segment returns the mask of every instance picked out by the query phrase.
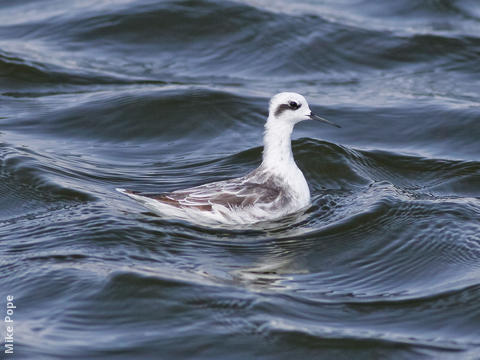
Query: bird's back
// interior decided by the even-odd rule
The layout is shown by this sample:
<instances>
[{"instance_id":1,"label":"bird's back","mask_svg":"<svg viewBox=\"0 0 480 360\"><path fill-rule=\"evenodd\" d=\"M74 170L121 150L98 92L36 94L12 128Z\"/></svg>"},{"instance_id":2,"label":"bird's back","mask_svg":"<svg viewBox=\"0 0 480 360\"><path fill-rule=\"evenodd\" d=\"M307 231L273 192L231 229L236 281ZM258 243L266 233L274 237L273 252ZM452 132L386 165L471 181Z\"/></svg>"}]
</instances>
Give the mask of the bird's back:
<instances>
[{"instance_id":1,"label":"bird's back","mask_svg":"<svg viewBox=\"0 0 480 360\"><path fill-rule=\"evenodd\" d=\"M261 167L243 177L211 183L167 193L151 195L135 193L120 189L120 191L141 202L155 212L163 216L206 222L233 223L247 224L263 220L277 218L298 210L307 204L298 204L297 194L282 177L265 171Z\"/></svg>"}]
</instances>

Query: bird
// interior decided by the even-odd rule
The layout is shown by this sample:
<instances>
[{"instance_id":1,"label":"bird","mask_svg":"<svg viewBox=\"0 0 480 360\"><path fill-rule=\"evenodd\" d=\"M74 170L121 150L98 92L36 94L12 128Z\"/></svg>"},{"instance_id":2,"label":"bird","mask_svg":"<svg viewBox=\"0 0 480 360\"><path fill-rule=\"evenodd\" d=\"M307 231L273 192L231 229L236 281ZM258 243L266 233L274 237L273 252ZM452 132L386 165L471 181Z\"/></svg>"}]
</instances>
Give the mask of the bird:
<instances>
[{"instance_id":1,"label":"bird","mask_svg":"<svg viewBox=\"0 0 480 360\"><path fill-rule=\"evenodd\" d=\"M260 166L242 177L208 183L193 187L156 195L148 195L120 188L116 190L136 200L155 213L163 217L183 220L196 224L210 226L246 225L275 220L306 209L311 205L311 197L309 187L304 175L295 162L291 146L291 136L294 126L301 121L314 120L338 127L340 126L313 113L310 109L307 101L304 96L293 92L281 92L271 98L269 104L269 112L264 131L262 161Z\"/></svg>"}]
</instances>

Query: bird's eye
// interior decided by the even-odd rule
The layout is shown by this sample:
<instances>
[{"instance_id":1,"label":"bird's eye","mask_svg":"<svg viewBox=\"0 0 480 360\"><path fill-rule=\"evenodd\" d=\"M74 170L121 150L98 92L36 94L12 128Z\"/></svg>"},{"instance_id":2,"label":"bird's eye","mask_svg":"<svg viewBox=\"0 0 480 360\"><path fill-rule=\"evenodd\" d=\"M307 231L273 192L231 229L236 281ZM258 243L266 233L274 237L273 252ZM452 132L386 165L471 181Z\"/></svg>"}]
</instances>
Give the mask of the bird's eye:
<instances>
[{"instance_id":1,"label":"bird's eye","mask_svg":"<svg viewBox=\"0 0 480 360\"><path fill-rule=\"evenodd\" d=\"M293 101L289 101L288 104L291 109L295 110L299 108L300 106L297 102Z\"/></svg>"}]
</instances>

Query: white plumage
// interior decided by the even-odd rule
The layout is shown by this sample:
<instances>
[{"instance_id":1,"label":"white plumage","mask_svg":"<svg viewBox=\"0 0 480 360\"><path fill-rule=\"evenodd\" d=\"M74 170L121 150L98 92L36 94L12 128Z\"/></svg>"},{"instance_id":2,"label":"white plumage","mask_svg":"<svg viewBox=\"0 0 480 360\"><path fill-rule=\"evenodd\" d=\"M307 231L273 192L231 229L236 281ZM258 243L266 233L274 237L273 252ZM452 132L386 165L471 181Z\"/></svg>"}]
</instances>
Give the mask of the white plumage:
<instances>
[{"instance_id":1,"label":"white plumage","mask_svg":"<svg viewBox=\"0 0 480 360\"><path fill-rule=\"evenodd\" d=\"M276 219L306 208L310 205L310 193L308 185L303 174L296 164L294 160L291 148L291 135L294 125L300 121L314 119L338 126L312 113L305 98L300 94L288 92L284 92L273 96L270 102L268 119L265 125L264 140L263 161L259 167L250 173L240 178L210 183L195 187L176 191L159 195L149 196L122 189L117 190L140 202L148 208L163 217L183 219L197 224L213 226L218 225L241 225Z\"/></svg>"}]
</instances>

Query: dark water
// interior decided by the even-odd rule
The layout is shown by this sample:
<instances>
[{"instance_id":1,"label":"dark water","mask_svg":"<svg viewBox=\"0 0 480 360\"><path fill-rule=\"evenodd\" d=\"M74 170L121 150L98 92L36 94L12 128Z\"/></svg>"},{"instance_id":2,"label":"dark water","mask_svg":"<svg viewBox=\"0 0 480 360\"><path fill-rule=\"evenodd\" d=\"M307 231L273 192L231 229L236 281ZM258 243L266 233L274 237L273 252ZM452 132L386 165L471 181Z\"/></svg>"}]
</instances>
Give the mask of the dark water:
<instances>
[{"instance_id":1,"label":"dark water","mask_svg":"<svg viewBox=\"0 0 480 360\"><path fill-rule=\"evenodd\" d=\"M14 354L4 357L15 359L480 359L480 3L476 0L354 0L128 1L4 0L0 2L0 181L1 315L6 316L6 295L14 295ZM242 175L259 165L263 127L269 97L285 90L304 93L314 111L342 125L342 129L303 123L296 128L293 144L295 156L310 185L314 203L299 223L286 218L267 230L213 230L157 217L113 189L120 187L149 192L161 192Z\"/></svg>"}]
</instances>

